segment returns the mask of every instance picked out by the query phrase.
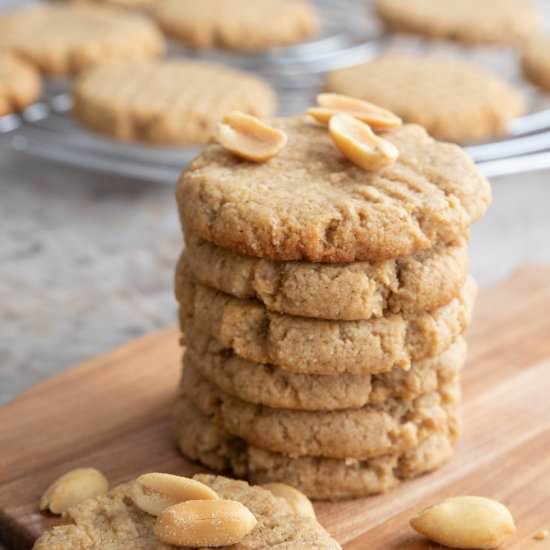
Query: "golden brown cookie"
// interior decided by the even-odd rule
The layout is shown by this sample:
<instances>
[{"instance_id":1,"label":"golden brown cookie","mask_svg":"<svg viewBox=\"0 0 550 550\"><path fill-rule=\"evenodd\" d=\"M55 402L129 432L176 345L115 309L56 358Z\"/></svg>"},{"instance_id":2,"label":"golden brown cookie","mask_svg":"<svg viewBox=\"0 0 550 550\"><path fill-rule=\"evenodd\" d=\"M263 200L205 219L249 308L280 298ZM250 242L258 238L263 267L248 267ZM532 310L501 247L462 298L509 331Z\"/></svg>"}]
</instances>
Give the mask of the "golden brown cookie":
<instances>
[{"instance_id":1,"label":"golden brown cookie","mask_svg":"<svg viewBox=\"0 0 550 550\"><path fill-rule=\"evenodd\" d=\"M18 111L35 102L40 97L42 89L41 79L39 74L31 65L12 54L7 52L0 52L0 116Z\"/></svg>"},{"instance_id":2,"label":"golden brown cookie","mask_svg":"<svg viewBox=\"0 0 550 550\"><path fill-rule=\"evenodd\" d=\"M376 171L366 171L356 166L341 154L330 138L326 128L303 117L274 120L273 124L289 136L287 145L275 158L261 164L241 160L216 144L208 145L183 174L177 189L177 199L181 218L186 229L201 238L241 254L278 260L302 260L317 262L383 261L456 241L486 211L491 199L489 183L479 173L470 158L457 146L434 141L420 126L407 125L383 136L397 147L400 156L393 165Z\"/></svg>"},{"instance_id":3,"label":"golden brown cookie","mask_svg":"<svg viewBox=\"0 0 550 550\"><path fill-rule=\"evenodd\" d=\"M183 370L181 389L184 396L225 431L256 447L294 457L305 456L319 456L343 460L347 458L364 459L390 454L402 453L418 446L420 442L435 432L447 433L449 425L449 416L455 417L461 391L456 380L409 401L390 398L379 404L335 411L306 411L271 408L246 402L222 391L202 377L192 366L187 365Z\"/></svg>"},{"instance_id":4,"label":"golden brown cookie","mask_svg":"<svg viewBox=\"0 0 550 550\"><path fill-rule=\"evenodd\" d=\"M114 63L97 67L81 77L75 85L73 115L86 127L124 141L131 140L161 144L198 144L207 142L223 115L232 110L239 110L257 116L270 115L275 107L275 95L269 85L258 77L239 70L204 62L183 61L145 62Z\"/></svg>"},{"instance_id":5,"label":"golden brown cookie","mask_svg":"<svg viewBox=\"0 0 550 550\"><path fill-rule=\"evenodd\" d=\"M195 48L223 48L248 51L264 50L273 47L295 44L314 36L319 30L319 21L315 8L306 0L255 0L251 2L247 0L202 0L198 2L183 2L179 0L158 0L152 8L153 15L166 33L188 46Z\"/></svg>"},{"instance_id":6,"label":"golden brown cookie","mask_svg":"<svg viewBox=\"0 0 550 550\"><path fill-rule=\"evenodd\" d=\"M163 38L156 26L144 16L133 14L111 7L86 4L66 5L43 4L18 10L0 17L0 48L12 50L27 59L44 72L54 74L73 74L107 61L122 60L141 60L160 56L164 50Z\"/></svg>"},{"instance_id":7,"label":"golden brown cookie","mask_svg":"<svg viewBox=\"0 0 550 550\"><path fill-rule=\"evenodd\" d=\"M395 367L409 368L411 363L440 354L459 338L469 326L477 288L473 279L469 278L456 298L447 305L431 312L401 313L364 321L331 321L285 315L271 312L255 301L234 298L197 283L181 265L177 272L176 293L180 306L180 320L185 339L192 341L197 333L207 334L240 356L253 362L274 364L292 372L307 374L336 374L340 373L363 374L386 372Z\"/></svg>"},{"instance_id":8,"label":"golden brown cookie","mask_svg":"<svg viewBox=\"0 0 550 550\"><path fill-rule=\"evenodd\" d=\"M538 86L546 90L550 90L550 35L541 35L533 38L528 42L524 49L522 57L522 66L524 73L528 79Z\"/></svg>"},{"instance_id":9,"label":"golden brown cookie","mask_svg":"<svg viewBox=\"0 0 550 550\"><path fill-rule=\"evenodd\" d=\"M510 120L526 111L523 98L513 87L477 66L457 59L438 56L420 57L394 53L384 55L368 63L338 70L328 75L326 85L328 90L366 100L380 105L394 112L406 121L418 124L426 128L430 134L437 138L457 142L479 141L505 133Z\"/></svg>"},{"instance_id":10,"label":"golden brown cookie","mask_svg":"<svg viewBox=\"0 0 550 550\"><path fill-rule=\"evenodd\" d=\"M308 317L339 320L364 320L404 311L432 310L451 302L465 282L468 270L468 239L462 236L457 242L447 246L442 245L413 255L374 264L366 262L356 262L348 264L314 264L306 262L280 262L236 254L195 236L187 231L185 257L195 278L205 285L239 298L259 300L270 311Z\"/></svg>"},{"instance_id":11,"label":"golden brown cookie","mask_svg":"<svg viewBox=\"0 0 550 550\"><path fill-rule=\"evenodd\" d=\"M170 550L178 547L161 543L154 533L155 517L140 510L133 502L132 483L117 486L106 495L86 500L68 511L64 518L65 524L48 529L35 543L33 550ZM240 542L230 547L234 550L256 550L264 548L303 548L323 550L341 550L340 546L322 527L315 519L298 515L286 501L275 496L268 490L224 477L204 474L197 474L192 478L209 486L223 499L241 502L252 512L258 522L255 528Z\"/></svg>"},{"instance_id":12,"label":"golden brown cookie","mask_svg":"<svg viewBox=\"0 0 550 550\"><path fill-rule=\"evenodd\" d=\"M176 405L174 423L176 440L183 454L189 458L200 462L216 471L231 471L238 477L246 478L256 483L279 482L288 483L302 491L311 498L329 500L353 498L386 492L395 487L404 480L416 477L440 467L450 459L460 431L459 416L449 417L449 432L434 433L420 443L418 447L401 454L388 455L368 460L342 460L319 457L307 457L294 458L248 445L242 440L230 435L213 423L186 399L180 399Z\"/></svg>"},{"instance_id":13,"label":"golden brown cookie","mask_svg":"<svg viewBox=\"0 0 550 550\"><path fill-rule=\"evenodd\" d=\"M317 411L361 408L367 405L382 405L387 399L410 401L425 393L433 392L443 385L455 383L466 358L466 344L463 337L440 355L414 363L409 370L394 369L386 373L371 375L357 375L345 373L333 376L293 373L273 365L253 363L240 357L211 338L201 334L195 334L189 340L184 357L184 365L198 372L206 379L221 390L242 400L259 405L275 408Z\"/></svg>"},{"instance_id":14,"label":"golden brown cookie","mask_svg":"<svg viewBox=\"0 0 550 550\"><path fill-rule=\"evenodd\" d=\"M432 37L450 39L468 43L483 44L510 44L519 43L530 36L538 25L539 18L534 3L530 0L375 0L375 10L389 30L416 33Z\"/></svg>"}]
</instances>

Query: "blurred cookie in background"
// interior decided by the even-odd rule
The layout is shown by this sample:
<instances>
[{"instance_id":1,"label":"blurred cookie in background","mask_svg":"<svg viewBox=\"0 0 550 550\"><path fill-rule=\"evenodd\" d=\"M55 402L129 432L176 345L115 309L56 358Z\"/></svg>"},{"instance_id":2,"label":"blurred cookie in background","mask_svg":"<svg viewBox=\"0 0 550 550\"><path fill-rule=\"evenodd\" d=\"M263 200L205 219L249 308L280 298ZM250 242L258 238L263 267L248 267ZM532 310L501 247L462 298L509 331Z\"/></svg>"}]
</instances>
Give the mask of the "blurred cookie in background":
<instances>
[{"instance_id":1,"label":"blurred cookie in background","mask_svg":"<svg viewBox=\"0 0 550 550\"><path fill-rule=\"evenodd\" d=\"M39 73L31 65L12 54L7 52L0 52L0 116L18 111L33 103L40 97L42 88L41 79Z\"/></svg>"},{"instance_id":2,"label":"blurred cookie in background","mask_svg":"<svg viewBox=\"0 0 550 550\"><path fill-rule=\"evenodd\" d=\"M145 59L160 56L164 50L164 41L162 35L153 22L138 14L131 14L113 7L87 4L74 4L46 5L42 4L21 9L0 17L0 49L7 49L19 54L45 73L63 75L74 74L104 62L119 59Z\"/></svg>"},{"instance_id":3,"label":"blurred cookie in background","mask_svg":"<svg viewBox=\"0 0 550 550\"><path fill-rule=\"evenodd\" d=\"M260 51L274 47L292 45L310 38L319 32L319 18L313 5L307 0L203 0L195 2L183 2L179 0L157 0L152 9L153 15L165 32L185 45L194 48L221 48L248 51Z\"/></svg>"},{"instance_id":4,"label":"blurred cookie in background","mask_svg":"<svg viewBox=\"0 0 550 550\"><path fill-rule=\"evenodd\" d=\"M528 42L523 52L522 59L522 66L525 76L535 84L544 89L550 91L550 35L541 35L534 38Z\"/></svg>"},{"instance_id":5,"label":"blurred cookie in background","mask_svg":"<svg viewBox=\"0 0 550 550\"><path fill-rule=\"evenodd\" d=\"M513 87L476 65L453 58L438 56L419 57L389 52L368 63L334 71L327 76L326 90L355 97L375 103L395 113L406 121L423 125L435 138L457 142L474 142L505 134L509 120L524 113L525 105L522 97Z\"/></svg>"},{"instance_id":6,"label":"blurred cookie in background","mask_svg":"<svg viewBox=\"0 0 550 550\"><path fill-rule=\"evenodd\" d=\"M229 111L238 110L260 117L272 115L276 104L275 94L267 83L254 75L214 63L173 61L157 62L114 63L100 66L86 73L76 83L73 100L73 114L83 126L122 141L137 141L158 144L202 144L209 140L218 121Z\"/></svg>"},{"instance_id":7,"label":"blurred cookie in background","mask_svg":"<svg viewBox=\"0 0 550 550\"><path fill-rule=\"evenodd\" d=\"M375 0L375 11L390 31L409 32L436 38L444 38L467 43L482 44L515 44L531 36L538 24L539 16L532 0Z\"/></svg>"},{"instance_id":8,"label":"blurred cookie in background","mask_svg":"<svg viewBox=\"0 0 550 550\"><path fill-rule=\"evenodd\" d=\"M111 4L111 5L129 8L144 8L148 7L158 0L66 0L75 3L84 3L107 4Z\"/></svg>"}]
</instances>

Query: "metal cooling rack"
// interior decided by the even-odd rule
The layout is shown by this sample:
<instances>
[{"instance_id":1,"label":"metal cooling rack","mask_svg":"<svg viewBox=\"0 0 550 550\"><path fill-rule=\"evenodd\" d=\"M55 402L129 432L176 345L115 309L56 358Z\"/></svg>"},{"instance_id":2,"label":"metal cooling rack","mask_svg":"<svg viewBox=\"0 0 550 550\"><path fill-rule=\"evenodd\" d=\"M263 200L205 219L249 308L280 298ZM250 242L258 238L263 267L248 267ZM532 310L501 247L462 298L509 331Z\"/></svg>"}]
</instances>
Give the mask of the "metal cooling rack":
<instances>
[{"instance_id":1,"label":"metal cooling rack","mask_svg":"<svg viewBox=\"0 0 550 550\"><path fill-rule=\"evenodd\" d=\"M0 134L10 134L12 147L21 153L95 171L165 184L175 184L182 169L198 152L199 148L158 147L119 143L86 131L75 124L69 114L71 106L70 83L64 80L51 80L47 83L43 99L18 114L0 117ZM365 61L376 55L382 48L393 45L403 39L386 39L365 15L363 4L352 0L315 0L322 17L322 29L319 39L290 48L276 48L265 54L249 56L238 56L230 53L216 52L198 53L170 44L169 56L216 61L256 72L271 82L278 94L280 115L301 113L311 104L324 82L324 75L327 71ZM550 167L550 105L548 101L532 100L533 90L529 90L530 102L533 112L512 122L506 139L465 147L484 174L491 177L530 172ZM413 48L432 48L431 43L415 40Z\"/></svg>"}]
</instances>

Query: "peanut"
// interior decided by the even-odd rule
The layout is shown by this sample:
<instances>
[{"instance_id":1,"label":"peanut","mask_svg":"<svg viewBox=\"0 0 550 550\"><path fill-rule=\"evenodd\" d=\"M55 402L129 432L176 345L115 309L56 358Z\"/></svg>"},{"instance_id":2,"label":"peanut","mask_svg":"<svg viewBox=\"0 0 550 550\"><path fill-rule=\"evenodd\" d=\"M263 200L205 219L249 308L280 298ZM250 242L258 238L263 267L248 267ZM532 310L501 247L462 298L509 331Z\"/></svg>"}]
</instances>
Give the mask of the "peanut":
<instances>
[{"instance_id":1,"label":"peanut","mask_svg":"<svg viewBox=\"0 0 550 550\"><path fill-rule=\"evenodd\" d=\"M160 473L149 473L138 477L134 484L133 491L133 496L134 502L138 508L154 516L158 516L165 508L184 501L191 500L214 500L219 498L217 494L208 486L198 481L185 477Z\"/></svg>"},{"instance_id":2,"label":"peanut","mask_svg":"<svg viewBox=\"0 0 550 550\"><path fill-rule=\"evenodd\" d=\"M50 485L43 495L40 502L40 510L48 510L55 514L62 514L71 507L87 499L105 494L108 490L108 481L102 473L93 468L79 468L70 471L63 475Z\"/></svg>"},{"instance_id":3,"label":"peanut","mask_svg":"<svg viewBox=\"0 0 550 550\"><path fill-rule=\"evenodd\" d=\"M312 503L305 495L293 487L283 483L268 483L261 486L268 490L273 494L286 500L296 514L300 516L310 517L316 520L316 517Z\"/></svg>"},{"instance_id":4,"label":"peanut","mask_svg":"<svg viewBox=\"0 0 550 550\"><path fill-rule=\"evenodd\" d=\"M332 116L339 113L343 113L348 114L359 120L368 124L376 131L382 131L396 128L402 125L402 120L395 114L383 108L369 102L343 95L331 93L324 93L317 96L317 100L318 106L308 109L307 113L320 123L327 124Z\"/></svg>"},{"instance_id":5,"label":"peanut","mask_svg":"<svg viewBox=\"0 0 550 550\"><path fill-rule=\"evenodd\" d=\"M462 496L447 499L422 511L419 515L411 520L411 526L418 532L433 541L451 548L466 549L492 549L498 547L509 537L515 533L516 529L513 518L509 510L499 502L487 498L471 496Z\"/></svg>"},{"instance_id":6,"label":"peanut","mask_svg":"<svg viewBox=\"0 0 550 550\"><path fill-rule=\"evenodd\" d=\"M249 509L240 502L229 500L191 500L166 508L157 519L154 529L155 534L160 541L166 544L195 547L225 546L237 544L253 530L257 523L256 519Z\"/></svg>"},{"instance_id":7,"label":"peanut","mask_svg":"<svg viewBox=\"0 0 550 550\"><path fill-rule=\"evenodd\" d=\"M341 113L333 116L329 122L329 132L332 140L341 153L352 162L365 170L371 171L380 169L393 163L399 155L397 148L390 142L375 135L369 126L348 114Z\"/></svg>"},{"instance_id":8,"label":"peanut","mask_svg":"<svg viewBox=\"0 0 550 550\"><path fill-rule=\"evenodd\" d=\"M281 131L268 125L257 118L234 110L225 116L222 123L218 124L216 140L226 149L241 158L256 162L264 162L275 156L283 149L287 142L287 136Z\"/></svg>"}]
</instances>

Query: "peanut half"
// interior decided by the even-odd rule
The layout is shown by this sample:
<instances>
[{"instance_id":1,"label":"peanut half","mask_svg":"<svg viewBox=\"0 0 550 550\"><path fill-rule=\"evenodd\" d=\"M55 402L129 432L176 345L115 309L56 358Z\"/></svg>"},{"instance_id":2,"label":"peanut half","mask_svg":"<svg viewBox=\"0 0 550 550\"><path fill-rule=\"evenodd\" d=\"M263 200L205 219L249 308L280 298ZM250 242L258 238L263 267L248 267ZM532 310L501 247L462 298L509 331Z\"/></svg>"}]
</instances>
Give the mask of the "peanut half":
<instances>
[{"instance_id":1,"label":"peanut half","mask_svg":"<svg viewBox=\"0 0 550 550\"><path fill-rule=\"evenodd\" d=\"M102 473L93 468L79 468L70 471L58 478L46 491L43 495L40 502L40 510L48 510L55 514L62 514L71 507L87 499L105 494L108 490L108 481Z\"/></svg>"},{"instance_id":2,"label":"peanut half","mask_svg":"<svg viewBox=\"0 0 550 550\"><path fill-rule=\"evenodd\" d=\"M513 518L509 510L499 502L487 498L471 496L462 496L447 499L422 511L419 515L411 520L411 525L415 530L429 539L447 547L461 549L490 549L497 548L509 537L515 533L516 529Z\"/></svg>"},{"instance_id":3,"label":"peanut half","mask_svg":"<svg viewBox=\"0 0 550 550\"><path fill-rule=\"evenodd\" d=\"M257 118L238 111L232 111L223 117L223 123L218 124L216 140L226 149L241 158L256 162L264 162L275 156L283 149L287 142L287 136L281 131L268 125Z\"/></svg>"},{"instance_id":4,"label":"peanut half","mask_svg":"<svg viewBox=\"0 0 550 550\"><path fill-rule=\"evenodd\" d=\"M395 162L399 155L397 148L390 142L380 137L376 136L369 126L348 114L341 113L333 116L329 122L329 130L330 136L336 146L346 158L358 166L366 170L378 170Z\"/></svg>"},{"instance_id":5,"label":"peanut half","mask_svg":"<svg viewBox=\"0 0 550 550\"><path fill-rule=\"evenodd\" d=\"M146 512L154 516L158 516L164 509L175 504L189 500L215 500L219 498L216 492L206 485L196 480L180 476L160 473L149 473L138 477L133 486L133 500L137 507Z\"/></svg>"},{"instance_id":6,"label":"peanut half","mask_svg":"<svg viewBox=\"0 0 550 550\"><path fill-rule=\"evenodd\" d=\"M160 541L166 544L195 547L227 546L239 543L253 530L257 523L256 519L249 509L241 503L233 500L191 500L166 508L157 519L154 529L155 534Z\"/></svg>"},{"instance_id":7,"label":"peanut half","mask_svg":"<svg viewBox=\"0 0 550 550\"><path fill-rule=\"evenodd\" d=\"M267 483L260 486L268 490L273 494L286 500L296 514L300 516L310 517L311 518L316 519L316 517L312 503L305 495L293 487L283 483Z\"/></svg>"},{"instance_id":8,"label":"peanut half","mask_svg":"<svg viewBox=\"0 0 550 550\"><path fill-rule=\"evenodd\" d=\"M332 116L339 113L343 113L348 114L368 124L376 131L381 131L393 129L402 125L402 120L396 115L390 111L369 102L339 94L329 93L322 93L317 96L317 100L318 106L308 109L307 114L311 116L320 123L327 124Z\"/></svg>"}]
</instances>

